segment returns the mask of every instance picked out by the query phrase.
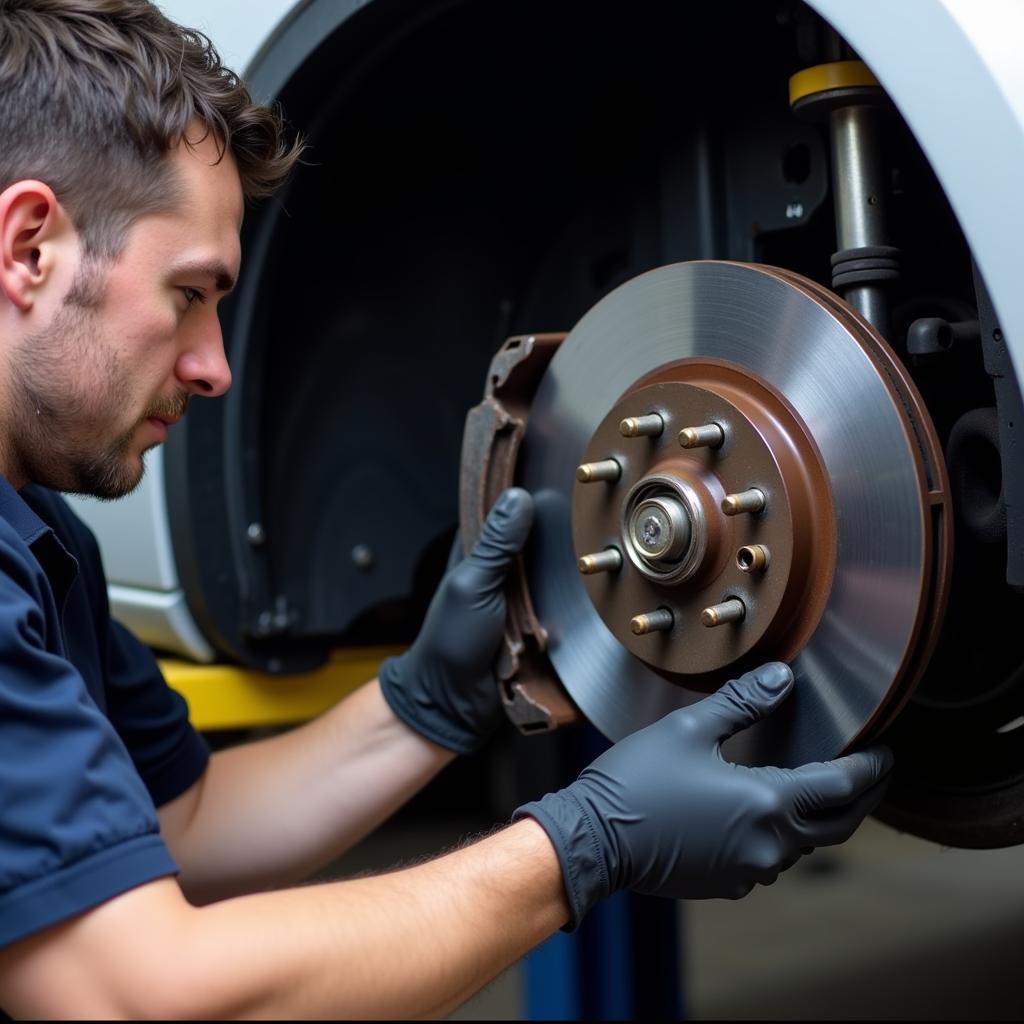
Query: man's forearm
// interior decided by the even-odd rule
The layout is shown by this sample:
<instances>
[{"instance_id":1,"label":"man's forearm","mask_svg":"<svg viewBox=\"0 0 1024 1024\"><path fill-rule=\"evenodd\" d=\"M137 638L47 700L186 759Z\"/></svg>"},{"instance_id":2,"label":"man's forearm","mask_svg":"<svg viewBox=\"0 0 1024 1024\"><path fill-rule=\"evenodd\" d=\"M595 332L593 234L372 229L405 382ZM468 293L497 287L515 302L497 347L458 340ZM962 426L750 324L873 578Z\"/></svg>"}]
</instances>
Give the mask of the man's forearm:
<instances>
[{"instance_id":1,"label":"man's forearm","mask_svg":"<svg viewBox=\"0 0 1024 1024\"><path fill-rule=\"evenodd\" d=\"M264 1017L408 1018L445 1015L564 923L569 917L557 856L543 829L526 819L470 846L411 869L374 877L236 898L198 909L186 904L172 880L159 881L125 894L70 923L0 954L0 999L15 1016L159 1016L165 1019Z\"/></svg>"},{"instance_id":2,"label":"man's forearm","mask_svg":"<svg viewBox=\"0 0 1024 1024\"><path fill-rule=\"evenodd\" d=\"M201 902L301 881L364 837L435 776L455 756L413 732L393 715L374 680L313 722L270 739L215 753L204 779L191 791L159 812L165 837L182 870L181 885L190 897Z\"/></svg>"},{"instance_id":3,"label":"man's forearm","mask_svg":"<svg viewBox=\"0 0 1024 1024\"><path fill-rule=\"evenodd\" d=\"M306 961L283 947L267 958L266 970L281 983L267 986L260 1005L233 1005L235 995L225 990L226 1014L265 1013L281 1016L314 1016L326 1011L359 1017L441 1016L451 1011L569 919L557 858L543 830L533 822L523 822L459 851L416 868L320 889L315 887L253 899L243 908L208 907L202 935L211 952L231 941L240 924L238 915L244 911L253 929L269 918L282 923L292 911L297 921L314 914L319 928L333 935ZM289 991L288 983L294 974L302 974L304 983ZM253 955L259 952L259 942L251 942ZM282 947L290 941L282 934Z\"/></svg>"}]
</instances>

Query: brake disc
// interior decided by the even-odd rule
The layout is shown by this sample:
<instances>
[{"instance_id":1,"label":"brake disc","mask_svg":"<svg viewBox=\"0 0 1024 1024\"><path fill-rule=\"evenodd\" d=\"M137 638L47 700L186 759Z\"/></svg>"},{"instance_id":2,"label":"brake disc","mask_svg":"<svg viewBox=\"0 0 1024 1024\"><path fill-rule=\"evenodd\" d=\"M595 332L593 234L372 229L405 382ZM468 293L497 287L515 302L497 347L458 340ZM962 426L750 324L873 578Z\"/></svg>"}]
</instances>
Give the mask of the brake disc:
<instances>
[{"instance_id":1,"label":"brake disc","mask_svg":"<svg viewBox=\"0 0 1024 1024\"><path fill-rule=\"evenodd\" d=\"M741 763L791 765L835 756L884 728L912 692L939 632L948 590L951 542L948 490L940 447L922 402L895 356L866 322L828 291L794 273L763 266L708 261L665 266L626 283L594 306L556 350L533 398L518 464L519 479L536 497L536 521L525 556L526 574L552 666L585 717L613 741L703 696L747 668L775 658L791 663L796 689L781 711L730 741L725 753Z\"/></svg>"}]
</instances>

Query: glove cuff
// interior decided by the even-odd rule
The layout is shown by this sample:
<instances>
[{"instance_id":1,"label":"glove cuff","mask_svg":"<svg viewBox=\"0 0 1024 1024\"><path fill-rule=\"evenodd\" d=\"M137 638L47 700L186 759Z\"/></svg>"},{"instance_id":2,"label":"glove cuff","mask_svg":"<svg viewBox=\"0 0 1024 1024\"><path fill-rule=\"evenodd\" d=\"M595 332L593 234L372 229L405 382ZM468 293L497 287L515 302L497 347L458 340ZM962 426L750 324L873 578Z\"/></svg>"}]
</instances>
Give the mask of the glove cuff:
<instances>
[{"instance_id":1,"label":"glove cuff","mask_svg":"<svg viewBox=\"0 0 1024 1024\"><path fill-rule=\"evenodd\" d=\"M528 816L536 820L546 832L554 847L559 860L567 897L571 912L571 919L561 930L568 932L575 931L590 908L611 893L611 887L605 861L595 828L585 808L569 789L545 795L541 800L523 805L514 812L512 820L517 821Z\"/></svg>"},{"instance_id":2,"label":"glove cuff","mask_svg":"<svg viewBox=\"0 0 1024 1024\"><path fill-rule=\"evenodd\" d=\"M403 661L407 654L386 659L378 670L378 679L382 695L393 713L411 729L432 742L459 755L470 754L482 746L485 738L467 729L462 729L452 722L421 689L418 697L411 697L401 683Z\"/></svg>"}]
</instances>

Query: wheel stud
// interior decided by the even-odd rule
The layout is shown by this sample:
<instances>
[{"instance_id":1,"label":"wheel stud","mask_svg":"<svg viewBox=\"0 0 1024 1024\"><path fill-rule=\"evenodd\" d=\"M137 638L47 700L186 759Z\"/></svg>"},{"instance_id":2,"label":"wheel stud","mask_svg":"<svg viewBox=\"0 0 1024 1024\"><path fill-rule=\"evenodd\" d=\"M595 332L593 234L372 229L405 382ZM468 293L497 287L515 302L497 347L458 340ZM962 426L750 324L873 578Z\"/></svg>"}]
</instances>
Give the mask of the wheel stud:
<instances>
[{"instance_id":1,"label":"wheel stud","mask_svg":"<svg viewBox=\"0 0 1024 1024\"><path fill-rule=\"evenodd\" d=\"M681 430L678 436L679 444L686 449L693 449L705 447L713 449L717 449L723 444L725 437L722 427L716 423L711 423L696 427L688 427Z\"/></svg>"},{"instance_id":2,"label":"wheel stud","mask_svg":"<svg viewBox=\"0 0 1024 1024\"><path fill-rule=\"evenodd\" d=\"M622 567L622 555L616 547L609 547L600 552L585 555L579 558L578 567L581 574L588 575L606 572L616 572Z\"/></svg>"},{"instance_id":3,"label":"wheel stud","mask_svg":"<svg viewBox=\"0 0 1024 1024\"><path fill-rule=\"evenodd\" d=\"M732 598L718 604L707 607L701 613L701 622L708 627L713 627L732 622L741 622L745 618L746 610L744 603L738 599Z\"/></svg>"},{"instance_id":4,"label":"wheel stud","mask_svg":"<svg viewBox=\"0 0 1024 1024\"><path fill-rule=\"evenodd\" d=\"M582 483L589 483L597 481L616 482L621 478L621 465L614 459L607 459L596 462L582 464L577 467L576 474L577 480Z\"/></svg>"},{"instance_id":5,"label":"wheel stud","mask_svg":"<svg viewBox=\"0 0 1024 1024\"><path fill-rule=\"evenodd\" d=\"M620 423L620 433L625 437L647 436L652 437L660 436L664 429L664 419L656 413L637 417L626 417Z\"/></svg>"},{"instance_id":6,"label":"wheel stud","mask_svg":"<svg viewBox=\"0 0 1024 1024\"><path fill-rule=\"evenodd\" d=\"M722 499L721 506L723 512L730 517L744 513L760 513L765 507L766 501L764 493L759 488L752 488L742 492L727 495Z\"/></svg>"},{"instance_id":7,"label":"wheel stud","mask_svg":"<svg viewBox=\"0 0 1024 1024\"><path fill-rule=\"evenodd\" d=\"M637 615L632 618L630 624L632 632L636 635L644 635L654 632L664 632L672 629L674 622L674 616L670 610L663 608L659 608L653 611Z\"/></svg>"}]
</instances>

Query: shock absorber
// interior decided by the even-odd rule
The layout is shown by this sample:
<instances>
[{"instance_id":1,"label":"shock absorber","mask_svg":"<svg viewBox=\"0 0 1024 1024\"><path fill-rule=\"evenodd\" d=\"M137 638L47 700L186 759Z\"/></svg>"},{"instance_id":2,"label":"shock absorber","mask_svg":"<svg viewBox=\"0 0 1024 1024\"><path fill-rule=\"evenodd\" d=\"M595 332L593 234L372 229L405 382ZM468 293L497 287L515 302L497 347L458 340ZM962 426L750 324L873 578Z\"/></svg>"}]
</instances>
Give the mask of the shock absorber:
<instances>
[{"instance_id":1,"label":"shock absorber","mask_svg":"<svg viewBox=\"0 0 1024 1024\"><path fill-rule=\"evenodd\" d=\"M886 217L887 186L881 149L883 105L888 102L885 93L866 65L858 60L838 60L805 69L790 78L790 104L795 113L813 120L828 119L832 157L832 176L838 250L832 255L832 287L886 338L889 332L889 310L885 287L899 277L899 250L888 244Z\"/></svg>"}]
</instances>

